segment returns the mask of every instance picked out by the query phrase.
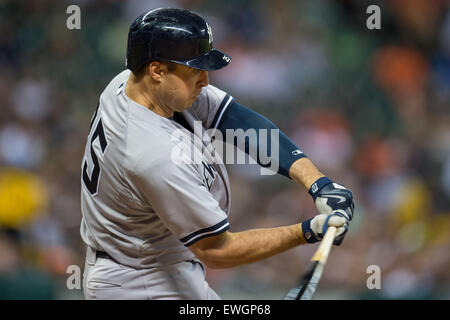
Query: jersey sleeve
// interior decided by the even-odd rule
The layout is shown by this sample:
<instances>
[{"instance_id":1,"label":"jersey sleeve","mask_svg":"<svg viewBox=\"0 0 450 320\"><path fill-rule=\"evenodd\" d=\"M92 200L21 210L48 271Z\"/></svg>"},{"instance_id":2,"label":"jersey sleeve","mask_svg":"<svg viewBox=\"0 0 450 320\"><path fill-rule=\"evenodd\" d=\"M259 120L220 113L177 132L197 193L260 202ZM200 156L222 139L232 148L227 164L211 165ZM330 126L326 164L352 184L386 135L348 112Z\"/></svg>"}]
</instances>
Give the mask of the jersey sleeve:
<instances>
[{"instance_id":1,"label":"jersey sleeve","mask_svg":"<svg viewBox=\"0 0 450 320\"><path fill-rule=\"evenodd\" d=\"M206 187L200 173L197 169L195 164L178 164L165 157L161 157L146 165L144 169L135 176L135 180L138 188L143 197L149 204L168 229L186 246L190 246L197 241L206 237L217 235L229 229L229 225L226 213L220 208L219 204Z\"/></svg>"},{"instance_id":2,"label":"jersey sleeve","mask_svg":"<svg viewBox=\"0 0 450 320\"><path fill-rule=\"evenodd\" d=\"M224 91L216 87L209 85L203 88L199 97L194 103L191 108L188 109L187 112L191 113L197 118L202 121L203 126L207 129L216 128L222 116L227 108L231 103L234 99Z\"/></svg>"}]
</instances>

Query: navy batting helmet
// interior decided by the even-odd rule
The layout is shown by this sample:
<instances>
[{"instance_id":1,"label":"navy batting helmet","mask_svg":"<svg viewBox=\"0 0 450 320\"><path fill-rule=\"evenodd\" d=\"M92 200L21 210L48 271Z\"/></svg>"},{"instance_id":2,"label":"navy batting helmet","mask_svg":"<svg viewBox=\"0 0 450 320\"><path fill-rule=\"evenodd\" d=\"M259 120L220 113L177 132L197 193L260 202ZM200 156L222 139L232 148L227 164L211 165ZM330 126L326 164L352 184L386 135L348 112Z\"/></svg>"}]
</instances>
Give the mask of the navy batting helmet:
<instances>
[{"instance_id":1,"label":"navy batting helmet","mask_svg":"<svg viewBox=\"0 0 450 320\"><path fill-rule=\"evenodd\" d=\"M170 61L188 66L196 69L205 70L216 70L228 65L231 59L228 55L214 48L212 43L213 39L211 29L207 22L200 16L190 11L182 9L161 8L149 11L139 16L130 26L128 37L126 67L134 72L139 71L147 62L155 60Z\"/></svg>"}]
</instances>

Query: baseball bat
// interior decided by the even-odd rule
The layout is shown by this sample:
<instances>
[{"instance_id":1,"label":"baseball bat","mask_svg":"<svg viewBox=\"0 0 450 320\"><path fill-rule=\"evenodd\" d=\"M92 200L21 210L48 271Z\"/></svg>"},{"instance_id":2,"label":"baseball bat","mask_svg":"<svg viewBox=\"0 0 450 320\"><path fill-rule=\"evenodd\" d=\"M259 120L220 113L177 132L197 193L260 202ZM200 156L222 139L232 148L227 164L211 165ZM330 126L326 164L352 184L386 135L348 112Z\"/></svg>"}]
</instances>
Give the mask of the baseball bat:
<instances>
[{"instance_id":1,"label":"baseball bat","mask_svg":"<svg viewBox=\"0 0 450 320\"><path fill-rule=\"evenodd\" d=\"M329 254L337 231L336 227L330 226L324 236L318 248L311 259L310 265L307 270L304 274L298 286L290 290L285 297L284 300L310 300L315 292L319 281L321 277L324 266L326 264L327 260Z\"/></svg>"}]
</instances>

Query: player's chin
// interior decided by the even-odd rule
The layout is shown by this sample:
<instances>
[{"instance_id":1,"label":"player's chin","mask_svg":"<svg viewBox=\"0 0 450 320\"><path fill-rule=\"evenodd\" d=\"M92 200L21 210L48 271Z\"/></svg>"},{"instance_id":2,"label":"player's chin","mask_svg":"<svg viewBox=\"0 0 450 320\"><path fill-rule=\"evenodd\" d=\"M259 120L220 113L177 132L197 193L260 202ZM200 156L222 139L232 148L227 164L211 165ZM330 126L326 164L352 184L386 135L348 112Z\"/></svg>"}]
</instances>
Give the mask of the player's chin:
<instances>
[{"instance_id":1,"label":"player's chin","mask_svg":"<svg viewBox=\"0 0 450 320\"><path fill-rule=\"evenodd\" d=\"M192 106L193 103L197 100L198 96L193 96L185 100L184 106L183 110L187 109Z\"/></svg>"},{"instance_id":2,"label":"player's chin","mask_svg":"<svg viewBox=\"0 0 450 320\"><path fill-rule=\"evenodd\" d=\"M194 103L198 98L200 94L199 92L199 94L194 94L192 97Z\"/></svg>"}]
</instances>

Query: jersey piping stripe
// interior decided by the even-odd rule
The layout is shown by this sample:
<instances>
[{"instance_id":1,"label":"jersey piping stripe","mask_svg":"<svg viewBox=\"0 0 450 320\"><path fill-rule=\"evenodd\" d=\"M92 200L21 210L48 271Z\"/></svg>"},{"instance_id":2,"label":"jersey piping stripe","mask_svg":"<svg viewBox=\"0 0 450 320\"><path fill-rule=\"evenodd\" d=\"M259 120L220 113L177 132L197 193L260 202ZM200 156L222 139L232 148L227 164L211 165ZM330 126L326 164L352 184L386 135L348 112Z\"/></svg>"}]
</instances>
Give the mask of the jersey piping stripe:
<instances>
[{"instance_id":1,"label":"jersey piping stripe","mask_svg":"<svg viewBox=\"0 0 450 320\"><path fill-rule=\"evenodd\" d=\"M216 115L213 121L211 127L216 130L225 111L230 104L234 99L229 95L227 94L223 100L216 113Z\"/></svg>"},{"instance_id":2,"label":"jersey piping stripe","mask_svg":"<svg viewBox=\"0 0 450 320\"><path fill-rule=\"evenodd\" d=\"M180 240L185 246L189 246L196 242L197 241L206 237L207 237L219 234L229 229L229 223L227 219L224 219L224 220L220 222L213 226L202 229L194 232L189 235L182 238Z\"/></svg>"},{"instance_id":3,"label":"jersey piping stripe","mask_svg":"<svg viewBox=\"0 0 450 320\"><path fill-rule=\"evenodd\" d=\"M219 229L213 232L209 232L198 236L194 238L190 241L184 244L184 245L188 247L195 243L196 242L204 238L217 235L226 231L229 229L229 225L227 222L227 224L223 226Z\"/></svg>"}]
</instances>

